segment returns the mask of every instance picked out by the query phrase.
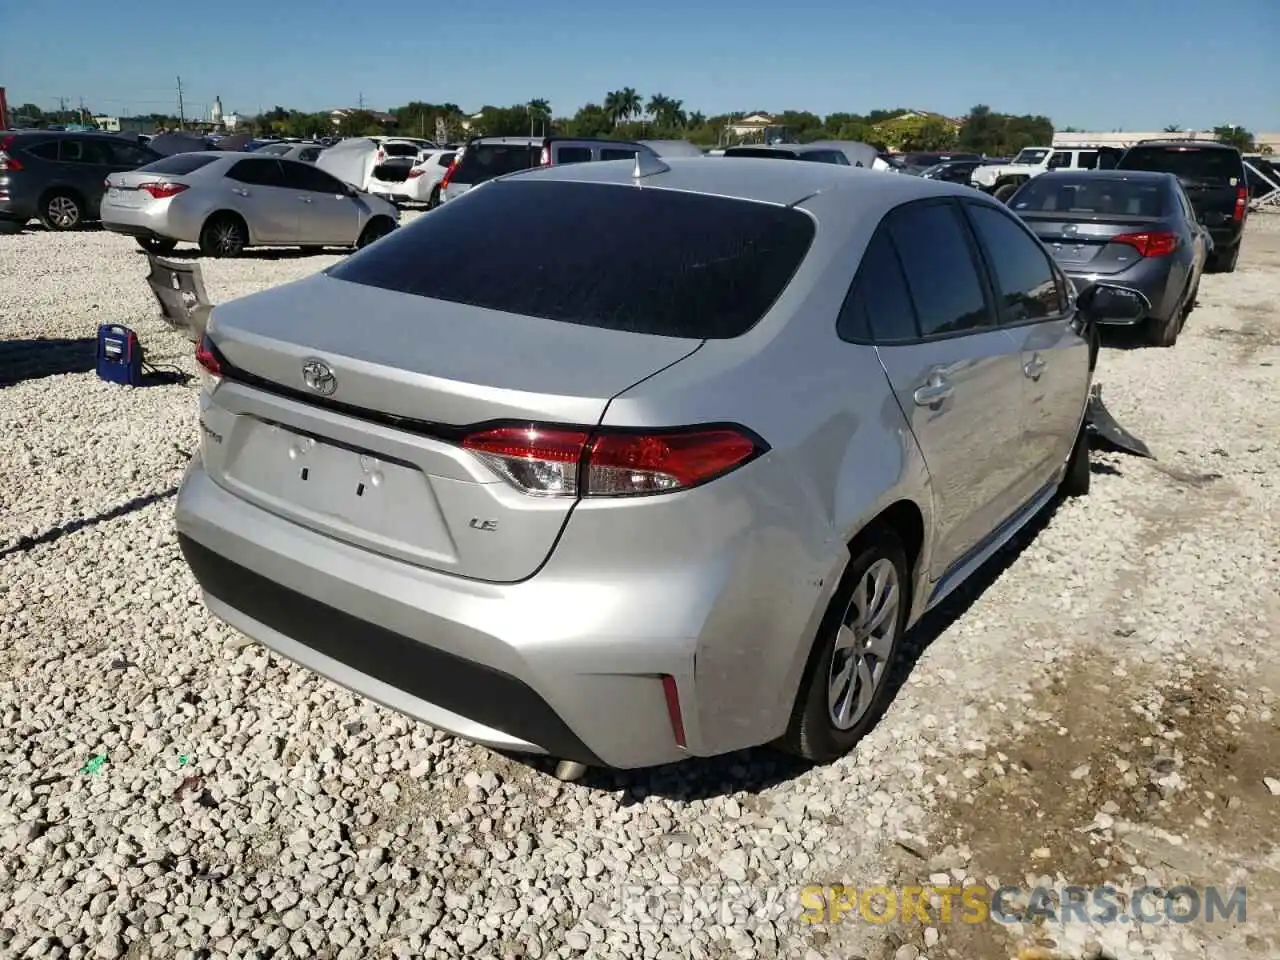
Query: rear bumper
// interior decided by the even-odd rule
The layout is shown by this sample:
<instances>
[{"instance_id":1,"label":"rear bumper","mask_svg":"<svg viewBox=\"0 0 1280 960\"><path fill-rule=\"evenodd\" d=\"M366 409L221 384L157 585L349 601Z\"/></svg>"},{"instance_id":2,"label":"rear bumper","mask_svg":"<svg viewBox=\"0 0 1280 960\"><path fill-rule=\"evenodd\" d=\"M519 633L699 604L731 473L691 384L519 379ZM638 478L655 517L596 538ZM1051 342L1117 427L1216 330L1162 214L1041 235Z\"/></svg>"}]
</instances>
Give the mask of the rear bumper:
<instances>
[{"instance_id":1,"label":"rear bumper","mask_svg":"<svg viewBox=\"0 0 1280 960\"><path fill-rule=\"evenodd\" d=\"M491 747L629 769L721 753L770 741L784 730L817 615L826 607L821 584L832 583L830 556L817 559L772 540L744 544L740 514L724 510L710 519L695 501L681 510L699 510L705 519L654 542L653 558L646 557L637 532L619 552L600 546L591 526L570 525L544 569L525 582L506 584L480 582L417 567L368 552L282 519L237 497L212 481L198 458L190 466L177 500L176 521L182 549L213 613L250 638L356 692L448 732ZM675 678L687 744L677 744L663 688L663 675ZM733 536L721 540L714 526L721 520Z\"/></svg>"},{"instance_id":2,"label":"rear bumper","mask_svg":"<svg viewBox=\"0 0 1280 960\"><path fill-rule=\"evenodd\" d=\"M1172 262L1157 263L1144 261L1118 274L1104 274L1072 271L1063 267L1079 293L1095 282L1109 283L1139 292L1150 302L1151 308L1148 316L1166 320L1171 311L1177 308L1182 289L1173 281ZM1143 323L1146 317L1133 321L1099 321L1100 325L1119 326L1134 326Z\"/></svg>"},{"instance_id":3,"label":"rear bumper","mask_svg":"<svg viewBox=\"0 0 1280 960\"><path fill-rule=\"evenodd\" d=\"M104 197L101 209L101 218L103 229L131 237L166 239L193 242L198 238L198 229L184 228L178 222L181 218L175 217L172 200L166 200L139 207L129 207L113 203Z\"/></svg>"}]
</instances>

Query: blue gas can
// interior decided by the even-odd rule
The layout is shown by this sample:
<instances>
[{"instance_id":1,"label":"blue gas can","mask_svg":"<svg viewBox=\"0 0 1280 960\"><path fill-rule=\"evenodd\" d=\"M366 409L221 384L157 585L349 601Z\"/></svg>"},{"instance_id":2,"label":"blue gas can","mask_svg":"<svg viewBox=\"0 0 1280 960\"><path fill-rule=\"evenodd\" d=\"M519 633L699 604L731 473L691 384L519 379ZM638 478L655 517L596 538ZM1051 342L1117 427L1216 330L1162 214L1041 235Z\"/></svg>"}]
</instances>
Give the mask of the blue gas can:
<instances>
[{"instance_id":1,"label":"blue gas can","mask_svg":"<svg viewBox=\"0 0 1280 960\"><path fill-rule=\"evenodd\" d=\"M132 386L143 386L143 352L137 336L131 329L120 325L101 325L98 329L97 354L97 375L105 381Z\"/></svg>"}]
</instances>

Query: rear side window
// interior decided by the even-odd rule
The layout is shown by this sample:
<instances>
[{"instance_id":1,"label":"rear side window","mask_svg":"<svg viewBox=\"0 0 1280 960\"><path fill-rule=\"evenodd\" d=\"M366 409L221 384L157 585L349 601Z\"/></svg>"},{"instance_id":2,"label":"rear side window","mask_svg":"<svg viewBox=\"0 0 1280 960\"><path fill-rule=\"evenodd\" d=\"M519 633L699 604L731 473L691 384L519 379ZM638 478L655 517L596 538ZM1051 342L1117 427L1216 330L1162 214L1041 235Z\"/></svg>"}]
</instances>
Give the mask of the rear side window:
<instances>
[{"instance_id":1,"label":"rear side window","mask_svg":"<svg viewBox=\"0 0 1280 960\"><path fill-rule=\"evenodd\" d=\"M498 182L444 206L327 271L338 279L454 303L608 329L669 337L723 339L739 336L759 321L786 287L808 251L816 230L812 218L799 210L716 196L604 184L526 181Z\"/></svg>"},{"instance_id":2,"label":"rear side window","mask_svg":"<svg viewBox=\"0 0 1280 960\"><path fill-rule=\"evenodd\" d=\"M1093 169L1097 168L1099 155L1097 151L1081 151L1078 155L1078 161L1077 166L1082 169Z\"/></svg>"},{"instance_id":3,"label":"rear side window","mask_svg":"<svg viewBox=\"0 0 1280 960\"><path fill-rule=\"evenodd\" d=\"M845 340L873 339L878 345L909 343L919 338L914 309L898 257L889 238L888 231L882 227L873 237L864 253L850 296L842 309L837 325L837 333Z\"/></svg>"},{"instance_id":4,"label":"rear side window","mask_svg":"<svg viewBox=\"0 0 1280 960\"><path fill-rule=\"evenodd\" d=\"M1040 244L1009 216L1001 211L985 205L966 204L975 229L987 254L989 264L1001 296L1003 321L1014 324L1045 319L1062 311L1066 302L1065 291L1060 288L1057 276Z\"/></svg>"},{"instance_id":5,"label":"rear side window","mask_svg":"<svg viewBox=\"0 0 1280 960\"><path fill-rule=\"evenodd\" d=\"M556 149L556 162L560 164L582 163L592 161L592 150L588 147L581 147L563 146Z\"/></svg>"},{"instance_id":6,"label":"rear side window","mask_svg":"<svg viewBox=\"0 0 1280 960\"><path fill-rule=\"evenodd\" d=\"M1171 173L1183 180L1210 182L1226 185L1238 185L1243 183L1244 171L1240 156L1236 151L1218 147L1176 147L1134 146L1125 153L1117 166L1121 169L1146 170Z\"/></svg>"},{"instance_id":7,"label":"rear side window","mask_svg":"<svg viewBox=\"0 0 1280 960\"><path fill-rule=\"evenodd\" d=\"M820 151L809 151L803 152L798 155L798 159L803 161L824 163L840 165L848 165L848 160L842 153L835 151L822 150Z\"/></svg>"},{"instance_id":8,"label":"rear side window","mask_svg":"<svg viewBox=\"0 0 1280 960\"><path fill-rule=\"evenodd\" d=\"M273 187L283 187L285 183L282 169L279 161L274 159L245 159L236 163L226 175L229 178L246 184Z\"/></svg>"},{"instance_id":9,"label":"rear side window","mask_svg":"<svg viewBox=\"0 0 1280 960\"><path fill-rule=\"evenodd\" d=\"M461 160L451 179L454 183L475 185L506 174L531 168L539 163L541 149L529 145L521 144L481 144L470 145L463 151Z\"/></svg>"},{"instance_id":10,"label":"rear side window","mask_svg":"<svg viewBox=\"0 0 1280 960\"><path fill-rule=\"evenodd\" d=\"M1168 213L1167 190L1164 184L1108 177L1081 177L1077 179L1066 176L1060 178L1043 177L1032 179L1010 199L1010 208L1019 212L1051 212L1162 217Z\"/></svg>"},{"instance_id":11,"label":"rear side window","mask_svg":"<svg viewBox=\"0 0 1280 960\"><path fill-rule=\"evenodd\" d=\"M56 161L59 159L59 140L50 140L26 148L26 152L45 160Z\"/></svg>"},{"instance_id":12,"label":"rear side window","mask_svg":"<svg viewBox=\"0 0 1280 960\"><path fill-rule=\"evenodd\" d=\"M953 334L991 325L994 320L987 306L979 273L960 213L951 203L913 203L893 211L888 218L890 234L902 264L922 335L931 336Z\"/></svg>"},{"instance_id":13,"label":"rear side window","mask_svg":"<svg viewBox=\"0 0 1280 960\"><path fill-rule=\"evenodd\" d=\"M141 168L141 172L150 172L177 175L189 174L219 159L217 153L191 153L174 155L157 160Z\"/></svg>"},{"instance_id":14,"label":"rear side window","mask_svg":"<svg viewBox=\"0 0 1280 960\"><path fill-rule=\"evenodd\" d=\"M633 148L610 148L606 147L601 149L600 157L601 161L608 161L630 159L635 159L637 154L637 150Z\"/></svg>"},{"instance_id":15,"label":"rear side window","mask_svg":"<svg viewBox=\"0 0 1280 960\"><path fill-rule=\"evenodd\" d=\"M456 156L456 153L446 153L441 155L440 155L437 161L438 165L442 167L447 167L452 164Z\"/></svg>"}]
</instances>

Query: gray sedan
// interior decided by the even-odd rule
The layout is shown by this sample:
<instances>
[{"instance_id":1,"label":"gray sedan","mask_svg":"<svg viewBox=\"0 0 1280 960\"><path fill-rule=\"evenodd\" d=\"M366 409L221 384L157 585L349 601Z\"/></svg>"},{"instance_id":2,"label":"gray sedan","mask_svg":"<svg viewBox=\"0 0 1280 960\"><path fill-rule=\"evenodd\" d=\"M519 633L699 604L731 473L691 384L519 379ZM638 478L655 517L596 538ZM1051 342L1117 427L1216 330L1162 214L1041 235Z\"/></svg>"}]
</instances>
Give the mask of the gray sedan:
<instances>
[{"instance_id":1,"label":"gray sedan","mask_svg":"<svg viewBox=\"0 0 1280 960\"><path fill-rule=\"evenodd\" d=\"M296 143L286 142L285 143L269 144L252 152L258 156L272 156L281 159L295 160L307 163L314 163L325 148L322 144L308 142Z\"/></svg>"},{"instance_id":2,"label":"gray sedan","mask_svg":"<svg viewBox=\"0 0 1280 960\"><path fill-rule=\"evenodd\" d=\"M1141 171L1097 170L1050 172L1030 180L1008 200L1011 207L1037 235L1079 290L1099 280L1121 285L1143 296L1146 315L1128 324L1145 323L1147 337L1156 346L1172 346L1195 304L1199 282L1212 243L1205 229L1200 225L1178 179L1171 174Z\"/></svg>"},{"instance_id":3,"label":"gray sedan","mask_svg":"<svg viewBox=\"0 0 1280 960\"><path fill-rule=\"evenodd\" d=\"M362 247L393 231L400 216L394 205L344 183L311 164L250 154L213 152L177 154L130 172L110 175L102 205L102 221L105 229L135 237L146 251L162 253L171 251L180 242L196 242L206 255L235 256L248 246L329 246Z\"/></svg>"}]
</instances>

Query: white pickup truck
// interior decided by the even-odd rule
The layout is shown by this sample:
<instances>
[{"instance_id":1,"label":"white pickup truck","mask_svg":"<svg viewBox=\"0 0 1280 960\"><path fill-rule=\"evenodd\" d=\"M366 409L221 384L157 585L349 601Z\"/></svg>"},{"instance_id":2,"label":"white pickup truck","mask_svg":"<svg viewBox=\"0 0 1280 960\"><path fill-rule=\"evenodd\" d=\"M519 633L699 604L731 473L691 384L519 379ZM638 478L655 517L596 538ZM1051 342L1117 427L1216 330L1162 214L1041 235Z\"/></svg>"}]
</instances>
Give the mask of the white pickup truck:
<instances>
[{"instance_id":1,"label":"white pickup truck","mask_svg":"<svg viewBox=\"0 0 1280 960\"><path fill-rule=\"evenodd\" d=\"M971 185L991 194L998 200L1005 201L1024 183L1046 171L1060 169L1105 169L1113 167L1124 152L1121 148L1105 146L1089 147L1028 147L1021 150L1010 163L977 166L971 176Z\"/></svg>"}]
</instances>

